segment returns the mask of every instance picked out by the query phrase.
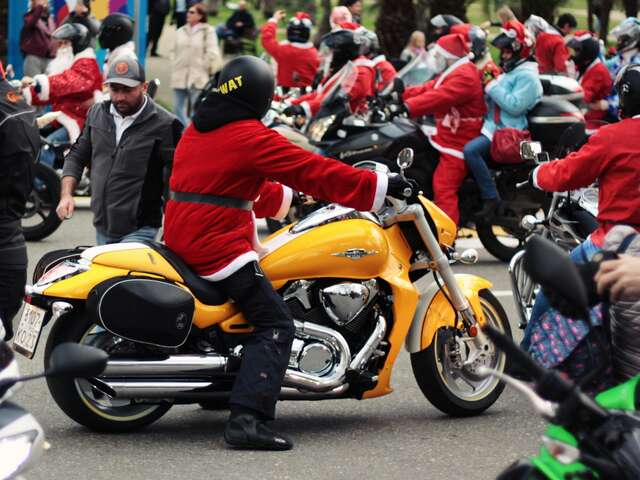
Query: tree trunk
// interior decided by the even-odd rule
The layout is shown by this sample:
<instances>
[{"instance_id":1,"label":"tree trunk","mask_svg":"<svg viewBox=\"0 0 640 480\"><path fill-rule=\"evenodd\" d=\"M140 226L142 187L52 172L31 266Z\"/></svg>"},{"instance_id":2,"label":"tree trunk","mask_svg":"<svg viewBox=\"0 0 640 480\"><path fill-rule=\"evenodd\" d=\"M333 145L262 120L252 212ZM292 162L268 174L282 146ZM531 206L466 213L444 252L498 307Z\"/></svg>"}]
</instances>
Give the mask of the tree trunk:
<instances>
[{"instance_id":1,"label":"tree trunk","mask_svg":"<svg viewBox=\"0 0 640 480\"><path fill-rule=\"evenodd\" d=\"M556 10L563 2L563 0L521 0L520 5L520 17L524 22L530 15L534 14L542 17L552 24L554 22Z\"/></svg>"},{"instance_id":2,"label":"tree trunk","mask_svg":"<svg viewBox=\"0 0 640 480\"><path fill-rule=\"evenodd\" d=\"M427 31L429 23L427 18L430 10L429 5L429 0L417 0L416 5L416 29L425 32Z\"/></svg>"},{"instance_id":3,"label":"tree trunk","mask_svg":"<svg viewBox=\"0 0 640 480\"><path fill-rule=\"evenodd\" d=\"M625 11L627 17L636 17L638 14L638 0L623 0Z\"/></svg>"},{"instance_id":4,"label":"tree trunk","mask_svg":"<svg viewBox=\"0 0 640 480\"><path fill-rule=\"evenodd\" d=\"M600 23L600 30L599 34L600 38L606 42L607 36L609 29L609 21L610 13L612 9L613 5L613 0L601 0L600 5L600 11L598 16Z\"/></svg>"},{"instance_id":5,"label":"tree trunk","mask_svg":"<svg viewBox=\"0 0 640 480\"><path fill-rule=\"evenodd\" d=\"M588 30L592 32L596 31L595 30L594 28L593 21L594 9L593 0L587 0L587 18Z\"/></svg>"},{"instance_id":6,"label":"tree trunk","mask_svg":"<svg viewBox=\"0 0 640 480\"><path fill-rule=\"evenodd\" d=\"M5 67L7 63L7 49L8 27L8 2L3 2L0 6L0 59Z\"/></svg>"},{"instance_id":7,"label":"tree trunk","mask_svg":"<svg viewBox=\"0 0 640 480\"><path fill-rule=\"evenodd\" d=\"M412 0L380 0L380 8L378 17L375 26L380 42L383 51L388 58L394 59L399 57L411 34L416 29L416 12Z\"/></svg>"},{"instance_id":8,"label":"tree trunk","mask_svg":"<svg viewBox=\"0 0 640 480\"><path fill-rule=\"evenodd\" d=\"M330 25L330 17L332 8L332 4L331 0L322 0L322 17L319 24L314 40L314 45L318 46L323 35L329 32L331 28Z\"/></svg>"}]
</instances>

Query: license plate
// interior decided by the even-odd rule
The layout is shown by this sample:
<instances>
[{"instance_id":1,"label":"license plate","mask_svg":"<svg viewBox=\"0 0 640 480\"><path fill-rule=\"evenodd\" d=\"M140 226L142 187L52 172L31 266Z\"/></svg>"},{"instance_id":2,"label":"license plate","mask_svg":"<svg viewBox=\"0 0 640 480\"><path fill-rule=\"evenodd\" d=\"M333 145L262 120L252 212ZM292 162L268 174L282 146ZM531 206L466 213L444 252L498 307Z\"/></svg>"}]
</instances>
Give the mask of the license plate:
<instances>
[{"instance_id":1,"label":"license plate","mask_svg":"<svg viewBox=\"0 0 640 480\"><path fill-rule=\"evenodd\" d=\"M47 311L44 309L25 303L21 318L13 343L13 349L30 359L33 358L40 336L43 324Z\"/></svg>"}]
</instances>

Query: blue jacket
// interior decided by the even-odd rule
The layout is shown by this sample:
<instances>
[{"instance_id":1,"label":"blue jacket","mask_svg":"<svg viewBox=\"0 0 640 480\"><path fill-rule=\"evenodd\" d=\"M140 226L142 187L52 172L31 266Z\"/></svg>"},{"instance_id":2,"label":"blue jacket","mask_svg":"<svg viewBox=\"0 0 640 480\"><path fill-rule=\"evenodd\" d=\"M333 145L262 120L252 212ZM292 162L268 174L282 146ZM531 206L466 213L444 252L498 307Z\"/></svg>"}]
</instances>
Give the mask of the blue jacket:
<instances>
[{"instance_id":1,"label":"blue jacket","mask_svg":"<svg viewBox=\"0 0 640 480\"><path fill-rule=\"evenodd\" d=\"M513 70L503 74L486 86L485 93L488 109L482 129L482 134L491 139L495 130L503 128L513 128L522 130L527 128L527 113L542 99L543 89L539 79L538 67L537 63L528 61L520 65ZM496 126L495 114L496 104L499 108L499 120Z\"/></svg>"}]
</instances>

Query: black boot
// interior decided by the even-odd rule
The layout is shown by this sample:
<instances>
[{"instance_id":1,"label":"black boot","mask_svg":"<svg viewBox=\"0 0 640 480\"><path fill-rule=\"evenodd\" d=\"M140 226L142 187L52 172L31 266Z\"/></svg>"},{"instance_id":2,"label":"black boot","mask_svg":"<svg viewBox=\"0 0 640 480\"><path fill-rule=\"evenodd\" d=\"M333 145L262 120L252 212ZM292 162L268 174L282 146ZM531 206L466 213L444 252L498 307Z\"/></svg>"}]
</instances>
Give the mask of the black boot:
<instances>
[{"instance_id":1,"label":"black boot","mask_svg":"<svg viewBox=\"0 0 640 480\"><path fill-rule=\"evenodd\" d=\"M241 449L270 450L290 450L293 446L291 440L284 436L271 430L264 422L260 420L254 415L248 413L244 413L239 415L232 415L227 423L224 434L225 441L230 447Z\"/></svg>"}]
</instances>

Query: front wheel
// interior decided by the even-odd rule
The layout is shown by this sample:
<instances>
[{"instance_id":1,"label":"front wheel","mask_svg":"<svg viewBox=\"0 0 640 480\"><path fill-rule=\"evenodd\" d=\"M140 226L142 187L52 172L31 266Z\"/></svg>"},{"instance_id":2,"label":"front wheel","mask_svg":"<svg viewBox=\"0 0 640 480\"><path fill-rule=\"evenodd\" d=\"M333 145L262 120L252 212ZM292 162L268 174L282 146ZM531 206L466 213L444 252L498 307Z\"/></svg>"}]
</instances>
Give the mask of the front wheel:
<instances>
[{"instance_id":1,"label":"front wheel","mask_svg":"<svg viewBox=\"0 0 640 480\"><path fill-rule=\"evenodd\" d=\"M484 377L475 373L475 369L481 364L499 371L505 371L507 366L507 358L504 352L499 351L491 344L474 363L460 367L459 364L472 355L474 346L472 339L460 331L452 328L440 328L435 334L430 346L424 350L411 354L411 362L414 375L423 394L434 406L443 412L453 416L473 416L481 413L494 404L504 389L504 384L494 377ZM487 323L512 338L512 334L506 313L500 303L490 291L484 289L480 294L480 303Z\"/></svg>"},{"instance_id":2,"label":"front wheel","mask_svg":"<svg viewBox=\"0 0 640 480\"><path fill-rule=\"evenodd\" d=\"M171 408L172 404L167 402L153 403L139 403L133 400L112 398L93 386L90 379L77 379L66 377L47 377L47 384L54 400L67 416L92 430L104 432L124 432L136 430L154 422L162 416ZM139 346L114 335L93 323L83 311L62 316L52 328L48 338L45 353L45 369L49 366L50 356L56 346L65 342L70 342L90 345L104 350L111 355L124 354L135 354Z\"/></svg>"},{"instance_id":3,"label":"front wheel","mask_svg":"<svg viewBox=\"0 0 640 480\"><path fill-rule=\"evenodd\" d=\"M504 262L509 262L514 255L523 248L527 233L523 230L518 230L510 231L501 225L480 219L476 223L476 229L478 237L484 247L491 255Z\"/></svg>"}]
</instances>

